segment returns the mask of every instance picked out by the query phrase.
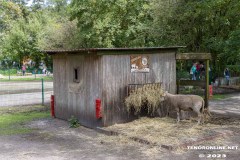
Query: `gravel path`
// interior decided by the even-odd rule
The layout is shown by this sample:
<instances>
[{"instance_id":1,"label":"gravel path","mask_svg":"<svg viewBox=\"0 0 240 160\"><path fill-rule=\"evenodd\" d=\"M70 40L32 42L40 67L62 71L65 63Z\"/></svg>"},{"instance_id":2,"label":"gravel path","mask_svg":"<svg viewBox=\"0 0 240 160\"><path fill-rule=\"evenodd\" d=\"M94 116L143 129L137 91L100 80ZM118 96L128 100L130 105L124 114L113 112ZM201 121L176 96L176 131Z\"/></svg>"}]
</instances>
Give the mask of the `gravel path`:
<instances>
[{"instance_id":1,"label":"gravel path","mask_svg":"<svg viewBox=\"0 0 240 160\"><path fill-rule=\"evenodd\" d=\"M34 132L30 134L10 136L0 136L0 146L1 150L0 159L9 160L81 160L127 160L131 159L136 160L187 160L197 160L208 159L206 155L211 155L218 154L227 156L226 160L238 160L238 155L240 154L239 149L231 150L190 150L172 152L156 146L145 145L120 136L108 136L98 133L94 130L83 127L80 127L75 129L69 128L69 124L65 121L57 119L44 119L40 120L34 121L27 125L28 127L35 128ZM240 142L239 134L222 139L200 143L198 146L239 146ZM199 158L199 155L204 156L206 158Z\"/></svg>"},{"instance_id":2,"label":"gravel path","mask_svg":"<svg viewBox=\"0 0 240 160\"><path fill-rule=\"evenodd\" d=\"M29 82L25 81L27 82L0 82L0 107L14 106L25 105L41 104L42 102L42 82ZM53 82L44 82L44 103L49 105L50 101L50 97L53 93Z\"/></svg>"},{"instance_id":3,"label":"gravel path","mask_svg":"<svg viewBox=\"0 0 240 160\"><path fill-rule=\"evenodd\" d=\"M69 128L68 122L57 119L48 118L35 121L25 125L35 130L30 134L6 136L0 136L0 147L1 149L0 160L77 160L81 159L88 160L127 160L131 159L144 160L187 160L202 160L215 159L206 157L215 155L226 156L226 158L220 158L218 159L234 160L238 160L240 153L240 138L239 134L240 132L239 128L224 128L224 130L228 130L236 133L232 136L224 137L224 138L212 141L207 141L200 144L197 146L237 146L237 149L229 150L190 150L171 152L160 147L141 144L120 136L108 136L98 133L94 130L83 127L80 127L75 129ZM210 108L211 112L220 114L226 116L236 115L239 119L240 103L240 93L236 93L225 99L216 101L210 100Z\"/></svg>"},{"instance_id":4,"label":"gravel path","mask_svg":"<svg viewBox=\"0 0 240 160\"><path fill-rule=\"evenodd\" d=\"M240 93L235 93L233 94L229 94L227 98L220 100L210 100L209 102L209 106L210 112L215 114L229 117L233 117L240 118Z\"/></svg>"}]
</instances>

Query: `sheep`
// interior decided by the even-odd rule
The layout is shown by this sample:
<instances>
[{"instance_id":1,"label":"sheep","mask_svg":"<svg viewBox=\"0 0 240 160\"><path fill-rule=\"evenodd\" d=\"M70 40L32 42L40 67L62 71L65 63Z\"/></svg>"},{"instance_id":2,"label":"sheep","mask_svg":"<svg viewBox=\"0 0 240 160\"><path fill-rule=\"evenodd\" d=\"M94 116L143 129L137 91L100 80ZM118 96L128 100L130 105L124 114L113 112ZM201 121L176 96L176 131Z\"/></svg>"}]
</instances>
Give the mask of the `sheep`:
<instances>
[{"instance_id":1,"label":"sheep","mask_svg":"<svg viewBox=\"0 0 240 160\"><path fill-rule=\"evenodd\" d=\"M198 114L198 123L196 124L204 123L204 119L203 115L204 111L204 100L202 97L195 95L174 95L167 92L165 92L164 96L164 100L169 107L169 105L173 107L177 112L177 124L180 120L180 114L181 110L186 111L193 111ZM208 110L207 109L207 113L210 114Z\"/></svg>"}]
</instances>

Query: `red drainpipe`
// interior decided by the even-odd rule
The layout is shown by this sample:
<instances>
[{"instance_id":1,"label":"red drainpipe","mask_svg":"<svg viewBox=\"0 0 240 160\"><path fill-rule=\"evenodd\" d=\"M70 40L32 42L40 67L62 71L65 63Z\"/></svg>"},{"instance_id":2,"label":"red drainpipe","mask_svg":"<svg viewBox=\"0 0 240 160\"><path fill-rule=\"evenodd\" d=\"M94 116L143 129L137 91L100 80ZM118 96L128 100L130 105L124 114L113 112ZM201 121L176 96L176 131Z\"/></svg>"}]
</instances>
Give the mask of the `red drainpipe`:
<instances>
[{"instance_id":1,"label":"red drainpipe","mask_svg":"<svg viewBox=\"0 0 240 160\"><path fill-rule=\"evenodd\" d=\"M96 99L96 118L98 119L102 118L101 111L101 99Z\"/></svg>"},{"instance_id":2,"label":"red drainpipe","mask_svg":"<svg viewBox=\"0 0 240 160\"><path fill-rule=\"evenodd\" d=\"M54 95L51 95L51 116L55 118L54 105Z\"/></svg>"}]
</instances>

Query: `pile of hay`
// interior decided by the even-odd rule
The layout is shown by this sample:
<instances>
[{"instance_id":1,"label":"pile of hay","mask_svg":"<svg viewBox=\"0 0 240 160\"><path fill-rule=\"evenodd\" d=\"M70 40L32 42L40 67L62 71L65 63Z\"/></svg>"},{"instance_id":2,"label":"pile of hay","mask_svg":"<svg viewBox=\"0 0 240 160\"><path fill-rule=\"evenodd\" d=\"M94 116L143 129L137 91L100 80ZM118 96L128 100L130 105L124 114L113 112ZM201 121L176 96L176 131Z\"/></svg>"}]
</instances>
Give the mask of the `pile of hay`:
<instances>
[{"instance_id":1,"label":"pile of hay","mask_svg":"<svg viewBox=\"0 0 240 160\"><path fill-rule=\"evenodd\" d=\"M125 99L125 105L128 112L129 113L133 110L135 115L136 115L140 114L142 109L145 108L147 109L148 113L148 114L153 115L159 107L163 101L164 99L164 91L162 88L160 83L155 83L157 84L147 84L140 88L134 89L136 90L131 91L130 95Z\"/></svg>"},{"instance_id":2,"label":"pile of hay","mask_svg":"<svg viewBox=\"0 0 240 160\"><path fill-rule=\"evenodd\" d=\"M208 123L204 125L196 125L195 120L193 124L192 120L183 120L178 124L175 119L167 117L161 118L156 118L142 117L129 123L117 124L104 128L109 131L114 131L124 135L128 137L136 137L141 139L146 140L153 144L160 145L166 145L177 146L187 142L191 142L204 137L213 136L223 132L225 129L225 126L227 131L229 127L235 127L232 125L236 125L236 123L231 125L219 125Z\"/></svg>"}]
</instances>

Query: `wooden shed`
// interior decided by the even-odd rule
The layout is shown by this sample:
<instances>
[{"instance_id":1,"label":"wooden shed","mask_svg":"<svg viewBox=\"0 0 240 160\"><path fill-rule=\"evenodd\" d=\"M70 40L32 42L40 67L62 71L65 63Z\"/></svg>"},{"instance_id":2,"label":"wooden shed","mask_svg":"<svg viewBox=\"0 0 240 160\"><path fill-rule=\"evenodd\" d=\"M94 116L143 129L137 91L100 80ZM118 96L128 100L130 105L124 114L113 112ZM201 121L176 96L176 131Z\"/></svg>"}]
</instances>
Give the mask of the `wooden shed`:
<instances>
[{"instance_id":1,"label":"wooden shed","mask_svg":"<svg viewBox=\"0 0 240 160\"><path fill-rule=\"evenodd\" d=\"M44 51L53 56L54 87L55 105L55 114L57 118L68 120L72 115L77 117L82 125L92 128L99 126L108 126L117 123L121 123L129 121L132 117L127 113L124 105L124 101L127 95L128 84L130 84L162 83L163 88L171 93L176 93L176 56L177 50L182 46L175 46L173 47L136 48L93 48L73 50L51 51ZM97 99L101 100L101 110L102 118L96 118L96 101Z\"/></svg>"}]
</instances>

